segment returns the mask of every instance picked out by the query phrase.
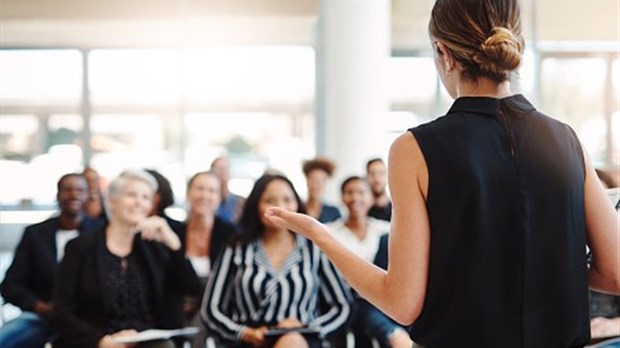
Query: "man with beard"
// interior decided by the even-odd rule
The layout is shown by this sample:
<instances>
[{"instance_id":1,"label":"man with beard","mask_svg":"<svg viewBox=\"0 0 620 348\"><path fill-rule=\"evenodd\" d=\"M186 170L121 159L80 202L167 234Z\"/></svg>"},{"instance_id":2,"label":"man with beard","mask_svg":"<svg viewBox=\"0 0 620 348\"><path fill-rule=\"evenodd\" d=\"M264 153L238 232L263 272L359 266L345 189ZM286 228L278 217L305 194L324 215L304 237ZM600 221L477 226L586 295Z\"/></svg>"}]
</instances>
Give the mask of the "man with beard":
<instances>
[{"instance_id":1,"label":"man with beard","mask_svg":"<svg viewBox=\"0 0 620 348\"><path fill-rule=\"evenodd\" d=\"M368 215L375 218L387 221L391 221L391 213L392 207L390 198L387 193L386 189L387 181L387 169L384 162L381 158L373 158L367 162L366 170L367 174L367 180L371 188L374 199L373 205L368 212Z\"/></svg>"},{"instance_id":2,"label":"man with beard","mask_svg":"<svg viewBox=\"0 0 620 348\"><path fill-rule=\"evenodd\" d=\"M46 319L52 314L53 308L51 301L54 279L58 264L64 255L64 248L68 241L96 227L98 222L85 218L84 207L88 193L88 185L84 175L72 173L61 177L57 184L57 198L59 209L59 214L44 221L27 227L15 251L14 258L5 275L5 279L0 286L0 292L6 301L20 308L22 312L20 316L4 324L0 333L0 346L7 348L17 347L24 348L44 347L45 343L53 339L54 334Z\"/></svg>"}]
</instances>

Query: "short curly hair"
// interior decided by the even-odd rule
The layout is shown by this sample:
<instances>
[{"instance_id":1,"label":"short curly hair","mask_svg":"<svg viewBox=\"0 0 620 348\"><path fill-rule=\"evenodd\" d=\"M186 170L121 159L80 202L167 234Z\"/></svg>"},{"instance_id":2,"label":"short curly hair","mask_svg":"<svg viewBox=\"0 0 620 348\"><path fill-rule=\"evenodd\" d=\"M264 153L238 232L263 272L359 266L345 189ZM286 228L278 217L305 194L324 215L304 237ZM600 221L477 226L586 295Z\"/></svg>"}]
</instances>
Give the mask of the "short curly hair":
<instances>
[{"instance_id":1,"label":"short curly hair","mask_svg":"<svg viewBox=\"0 0 620 348\"><path fill-rule=\"evenodd\" d=\"M325 157L316 157L309 160L304 161L303 164L302 169L305 176L308 176L311 171L318 169L323 171L330 177L332 176L335 169L335 165L333 161Z\"/></svg>"}]
</instances>

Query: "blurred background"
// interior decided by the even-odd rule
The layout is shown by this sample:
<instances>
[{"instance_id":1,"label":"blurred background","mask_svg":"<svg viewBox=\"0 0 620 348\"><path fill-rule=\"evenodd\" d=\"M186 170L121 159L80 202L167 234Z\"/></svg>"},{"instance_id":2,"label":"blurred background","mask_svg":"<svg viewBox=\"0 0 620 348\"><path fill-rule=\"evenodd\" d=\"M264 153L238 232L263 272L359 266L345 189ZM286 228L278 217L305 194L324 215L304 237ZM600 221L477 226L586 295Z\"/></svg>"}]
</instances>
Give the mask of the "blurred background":
<instances>
[{"instance_id":1,"label":"blurred background","mask_svg":"<svg viewBox=\"0 0 620 348\"><path fill-rule=\"evenodd\" d=\"M304 196L305 190L301 161L316 155L330 155L338 165L336 178L363 173L366 159L377 156L385 158L391 141L405 130L445 113L451 103L435 73L427 31L432 0L319 1L315 0L2 0L0 11L0 218L3 240L15 240L10 233L47 216L55 207L55 182L64 173L91 166L101 174L103 184L128 166L158 169L172 181L179 210L184 206L186 179L195 172L206 169L216 156L226 154L231 161L231 191L247 196L254 180L270 167L288 174ZM539 109L573 126L598 168L618 169L620 140L619 89L619 24L617 0L523 0L523 32L527 43L525 60L513 89L526 95Z\"/></svg>"}]
</instances>

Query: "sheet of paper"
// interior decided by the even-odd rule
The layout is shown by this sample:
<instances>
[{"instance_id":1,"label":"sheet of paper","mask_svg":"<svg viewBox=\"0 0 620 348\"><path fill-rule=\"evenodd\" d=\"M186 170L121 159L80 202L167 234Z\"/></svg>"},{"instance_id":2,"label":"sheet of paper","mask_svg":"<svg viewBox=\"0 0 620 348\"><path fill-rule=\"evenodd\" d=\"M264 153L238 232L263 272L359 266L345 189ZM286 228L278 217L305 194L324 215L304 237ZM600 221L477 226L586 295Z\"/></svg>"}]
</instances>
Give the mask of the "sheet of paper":
<instances>
[{"instance_id":1,"label":"sheet of paper","mask_svg":"<svg viewBox=\"0 0 620 348\"><path fill-rule=\"evenodd\" d=\"M187 327L185 328L170 330L153 329L145 330L140 332L134 336L120 337L114 340L115 342L120 344L125 343L132 343L148 341L156 340L161 339L167 339L178 336L189 336L196 335L199 331L199 327Z\"/></svg>"}]
</instances>

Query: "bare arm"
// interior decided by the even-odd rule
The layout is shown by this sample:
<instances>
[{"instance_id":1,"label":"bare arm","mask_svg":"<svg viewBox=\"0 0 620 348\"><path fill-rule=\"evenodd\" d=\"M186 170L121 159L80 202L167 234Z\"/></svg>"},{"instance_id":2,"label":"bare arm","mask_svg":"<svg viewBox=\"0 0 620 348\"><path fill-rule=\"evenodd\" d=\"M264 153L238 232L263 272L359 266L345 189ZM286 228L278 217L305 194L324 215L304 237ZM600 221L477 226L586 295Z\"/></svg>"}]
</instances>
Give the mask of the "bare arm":
<instances>
[{"instance_id":1,"label":"bare arm","mask_svg":"<svg viewBox=\"0 0 620 348\"><path fill-rule=\"evenodd\" d=\"M396 140L390 150L388 177L393 204L392 219L389 246L389 263L387 272L356 255L334 239L326 226L306 215L293 213L277 208L270 208L267 212L267 216L280 225L289 229L303 234L319 246L338 269L350 285L362 296L397 321L404 324L410 324L417 318L421 310L425 294L428 269L429 245L430 232L425 202L428 179L426 164L416 141L410 133L405 133Z\"/></svg>"},{"instance_id":2,"label":"bare arm","mask_svg":"<svg viewBox=\"0 0 620 348\"><path fill-rule=\"evenodd\" d=\"M587 231L588 244L592 252L592 262L588 274L589 285L591 289L620 296L620 230L619 217L612 207L602 185L597 176L589 158L584 150L586 174L584 193L585 197L585 215Z\"/></svg>"}]
</instances>

